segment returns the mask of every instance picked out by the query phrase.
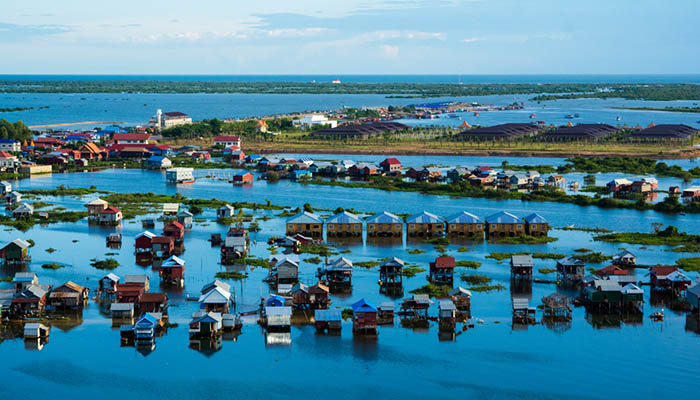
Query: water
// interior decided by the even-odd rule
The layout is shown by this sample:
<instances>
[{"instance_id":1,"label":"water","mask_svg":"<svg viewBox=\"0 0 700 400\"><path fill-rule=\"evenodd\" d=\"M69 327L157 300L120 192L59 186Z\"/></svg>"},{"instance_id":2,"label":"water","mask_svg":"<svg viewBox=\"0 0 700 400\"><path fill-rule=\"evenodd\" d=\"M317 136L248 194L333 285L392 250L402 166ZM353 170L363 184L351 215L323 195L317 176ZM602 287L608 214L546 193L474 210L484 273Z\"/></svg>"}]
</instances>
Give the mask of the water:
<instances>
[{"instance_id":1,"label":"water","mask_svg":"<svg viewBox=\"0 0 700 400\"><path fill-rule=\"evenodd\" d=\"M656 324L647 318L607 327L592 324L582 308L576 308L571 326L561 331L538 325L522 330L512 328L509 290L473 294L471 312L485 323L458 335L455 341L439 341L435 323L426 331L415 331L398 326L381 327L377 341L353 340L350 322L344 323L341 337L316 335L312 326L293 326L290 346L266 345L265 335L252 318L245 318L242 333L235 341L224 340L220 351L204 354L189 348L187 323L198 304L185 301L186 294L193 295L223 267L219 265L218 252L207 240L211 233L225 233L226 227L213 222L214 212L207 209L185 239L186 280L184 290L168 289L170 320L180 325L156 340L156 350L145 357L131 347L119 347L119 331L111 327L111 321L93 302L83 311L82 322L53 327L48 344L39 352L26 350L21 338L0 342L0 375L7 398L42 398L68 395L78 389L83 393L109 399L135 395L141 398L199 398L226 391L240 398L264 397L297 398L301 384L342 399L364 395L354 389L372 383L372 395L406 398L450 398L471 396L497 398L621 397L642 382L656 382L636 395L644 399L662 395L691 399L700 387L695 375L700 337L685 328L685 315L666 311L666 321ZM251 201L298 206L306 202L320 208L351 207L366 211L416 212L425 208L440 214L466 209L482 216L504 207L520 215L534 211L544 214L556 226L571 224L607 227L618 230L648 230L652 221L674 224L685 230L700 234L700 216L690 215L681 217L629 210L606 210L551 203L500 202L477 199L465 199L329 187L308 187L284 181L274 184L256 181L252 187L236 187L221 181L202 179L191 185L166 186L161 172L130 170L110 170L94 173L58 174L13 182L18 189L49 188L62 184L78 187L93 185L116 192L150 191L233 201ZM0 239L11 240L18 236L35 240L29 270L39 273L41 282L58 285L68 280L96 289L98 279L107 273L90 267L90 259L110 253L122 264L114 272L119 275L145 273L150 277L152 291L160 291L157 271L134 264L133 237L143 230L136 221L127 221L117 230L125 237L120 251L105 248L105 236L115 228L89 227L85 221L34 227L25 233L3 230ZM494 251L531 251L569 254L582 246L613 255L622 245L593 241L590 233L555 230L550 233L559 240L550 244L533 246L466 243L449 246L449 252L459 260L482 261L478 273L490 276L495 284L510 285L508 265L484 257ZM410 241L387 246L358 242L339 245L353 261L367 261L392 256L425 266L439 254L430 244ZM379 294L377 269L355 268L352 295L332 295L332 307L344 308L363 296L377 304L390 299ZM238 311L255 310L260 295L269 293L262 281L268 271L254 267L246 280L231 283L236 293ZM267 238L284 233L284 219L274 217L276 211L257 211L256 216L266 215L274 218L259 221L262 231L253 235L252 255L267 258ZM688 254L661 252L663 248L626 245L644 264L669 263ZM79 209L95 195L79 199L70 197L41 199L72 210ZM534 284L531 297L533 306L556 289L554 285ZM313 284L316 265L301 262L300 281ZM425 283L424 272L405 280L404 295ZM605 393L591 390L590 374L601 369L626 373L596 374L596 386L605 388ZM553 260L536 260L535 277L552 278L536 271L540 268L554 268ZM55 271L39 268L50 260L71 265ZM646 286L645 316L661 308L651 305ZM467 254L455 251L461 244L472 248ZM408 254L414 248L424 249L425 254ZM14 271L2 268L1 276L11 276ZM645 280L644 271L637 271L638 280ZM473 271L458 267L457 275ZM51 254L45 251L49 246L59 250Z\"/></svg>"}]
</instances>

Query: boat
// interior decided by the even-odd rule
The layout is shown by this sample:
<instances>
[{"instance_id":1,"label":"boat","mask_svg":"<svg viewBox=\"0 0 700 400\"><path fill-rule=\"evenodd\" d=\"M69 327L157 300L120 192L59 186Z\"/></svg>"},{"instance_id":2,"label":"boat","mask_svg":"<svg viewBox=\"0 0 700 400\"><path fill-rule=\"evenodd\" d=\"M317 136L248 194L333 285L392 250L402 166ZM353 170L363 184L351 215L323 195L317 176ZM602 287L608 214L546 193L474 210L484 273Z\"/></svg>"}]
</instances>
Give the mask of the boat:
<instances>
[{"instance_id":1,"label":"boat","mask_svg":"<svg viewBox=\"0 0 700 400\"><path fill-rule=\"evenodd\" d=\"M474 112L474 116L477 117L479 116L479 112Z\"/></svg>"},{"instance_id":2,"label":"boat","mask_svg":"<svg viewBox=\"0 0 700 400\"><path fill-rule=\"evenodd\" d=\"M662 308L662 311L658 312L655 312L650 315L650 319L651 319L654 321L663 321L664 319L664 313Z\"/></svg>"},{"instance_id":3,"label":"boat","mask_svg":"<svg viewBox=\"0 0 700 400\"><path fill-rule=\"evenodd\" d=\"M532 119L536 118L536 114L532 113L534 114L530 114L529 118Z\"/></svg>"},{"instance_id":4,"label":"boat","mask_svg":"<svg viewBox=\"0 0 700 400\"><path fill-rule=\"evenodd\" d=\"M564 117L567 119L573 119L574 117L574 115L573 114L569 114Z\"/></svg>"},{"instance_id":5,"label":"boat","mask_svg":"<svg viewBox=\"0 0 700 400\"><path fill-rule=\"evenodd\" d=\"M616 118L617 121L620 121L621 119L620 115L619 117L618 115Z\"/></svg>"},{"instance_id":6,"label":"boat","mask_svg":"<svg viewBox=\"0 0 700 400\"><path fill-rule=\"evenodd\" d=\"M579 118L580 117L579 113L575 113L574 116L575 118Z\"/></svg>"}]
</instances>

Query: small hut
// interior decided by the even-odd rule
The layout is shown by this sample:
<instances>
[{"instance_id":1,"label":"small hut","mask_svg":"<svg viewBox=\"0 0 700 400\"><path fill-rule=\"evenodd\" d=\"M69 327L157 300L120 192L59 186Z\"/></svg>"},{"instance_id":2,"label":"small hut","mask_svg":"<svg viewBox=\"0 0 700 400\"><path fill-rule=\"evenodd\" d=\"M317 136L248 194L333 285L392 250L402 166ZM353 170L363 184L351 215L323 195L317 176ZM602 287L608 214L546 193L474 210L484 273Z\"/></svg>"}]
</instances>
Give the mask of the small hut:
<instances>
[{"instance_id":1,"label":"small hut","mask_svg":"<svg viewBox=\"0 0 700 400\"><path fill-rule=\"evenodd\" d=\"M402 286L403 268L405 264L402 260L395 257L392 257L391 259L383 261L380 265L380 275L379 277L380 285L385 286Z\"/></svg>"},{"instance_id":2,"label":"small hut","mask_svg":"<svg viewBox=\"0 0 700 400\"><path fill-rule=\"evenodd\" d=\"M520 279L531 280L533 271L533 259L531 255L527 254L528 255L513 255L510 262L511 268L511 279Z\"/></svg>"},{"instance_id":3,"label":"small hut","mask_svg":"<svg viewBox=\"0 0 700 400\"><path fill-rule=\"evenodd\" d=\"M378 323L377 315L378 311L376 307L364 299L362 299L352 304L353 316L353 333L360 335L364 334L375 335L378 333L377 327Z\"/></svg>"},{"instance_id":4,"label":"small hut","mask_svg":"<svg viewBox=\"0 0 700 400\"><path fill-rule=\"evenodd\" d=\"M317 331L322 332L328 331L329 332L340 332L342 325L341 310L327 310L317 309L314 314L315 326Z\"/></svg>"},{"instance_id":5,"label":"small hut","mask_svg":"<svg viewBox=\"0 0 700 400\"><path fill-rule=\"evenodd\" d=\"M454 268L456 267L456 263L454 257L448 256L439 256L434 262L430 262L429 279L431 283L441 285L447 285L451 287L453 285L454 275Z\"/></svg>"},{"instance_id":6,"label":"small hut","mask_svg":"<svg viewBox=\"0 0 700 400\"><path fill-rule=\"evenodd\" d=\"M471 299L472 293L468 290L462 287L457 287L449 293L452 301L458 311L465 314L467 318L471 318L471 310L470 312L471 304Z\"/></svg>"},{"instance_id":7,"label":"small hut","mask_svg":"<svg viewBox=\"0 0 700 400\"><path fill-rule=\"evenodd\" d=\"M551 295L542 298L543 308L543 318L552 320L567 321L571 320L572 314L571 299L560 293L556 292Z\"/></svg>"},{"instance_id":8,"label":"small hut","mask_svg":"<svg viewBox=\"0 0 700 400\"><path fill-rule=\"evenodd\" d=\"M384 325L385 324L393 324L394 320L395 304L392 302L383 302L377 307L378 313L378 324Z\"/></svg>"},{"instance_id":9,"label":"small hut","mask_svg":"<svg viewBox=\"0 0 700 400\"><path fill-rule=\"evenodd\" d=\"M450 331L455 329L456 323L457 309L454 303L450 300L440 300L438 305L439 311L439 330L446 330Z\"/></svg>"}]
</instances>

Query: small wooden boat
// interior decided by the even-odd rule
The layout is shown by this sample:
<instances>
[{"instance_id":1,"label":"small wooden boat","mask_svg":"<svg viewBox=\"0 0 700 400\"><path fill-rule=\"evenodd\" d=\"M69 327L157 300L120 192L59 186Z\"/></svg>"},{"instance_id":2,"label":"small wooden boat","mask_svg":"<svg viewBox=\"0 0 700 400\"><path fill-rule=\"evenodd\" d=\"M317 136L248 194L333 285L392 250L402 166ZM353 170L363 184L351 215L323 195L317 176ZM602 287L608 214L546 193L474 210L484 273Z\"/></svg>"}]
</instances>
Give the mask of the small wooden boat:
<instances>
[{"instance_id":1,"label":"small wooden boat","mask_svg":"<svg viewBox=\"0 0 700 400\"><path fill-rule=\"evenodd\" d=\"M650 315L650 319L651 319L654 321L663 321L664 319L664 314L663 310L659 312L655 312Z\"/></svg>"}]
</instances>

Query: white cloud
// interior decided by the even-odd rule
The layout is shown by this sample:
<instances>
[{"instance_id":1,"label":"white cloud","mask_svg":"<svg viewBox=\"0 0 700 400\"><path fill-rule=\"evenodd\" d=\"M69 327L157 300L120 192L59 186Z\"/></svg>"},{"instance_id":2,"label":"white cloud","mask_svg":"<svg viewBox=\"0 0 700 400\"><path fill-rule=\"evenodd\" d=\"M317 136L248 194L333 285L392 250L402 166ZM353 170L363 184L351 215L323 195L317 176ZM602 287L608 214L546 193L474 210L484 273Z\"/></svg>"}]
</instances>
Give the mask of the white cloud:
<instances>
[{"instance_id":1,"label":"white cloud","mask_svg":"<svg viewBox=\"0 0 700 400\"><path fill-rule=\"evenodd\" d=\"M397 58L399 55L399 48L398 46L386 45L382 45L380 46L381 52L383 57L388 58Z\"/></svg>"},{"instance_id":2,"label":"white cloud","mask_svg":"<svg viewBox=\"0 0 700 400\"><path fill-rule=\"evenodd\" d=\"M293 28L289 29L275 29L266 31L268 36L273 37L285 38L286 37L303 37L316 36L326 32L329 30L326 28L310 28L298 29Z\"/></svg>"},{"instance_id":3,"label":"white cloud","mask_svg":"<svg viewBox=\"0 0 700 400\"><path fill-rule=\"evenodd\" d=\"M487 39L483 37L473 37L471 38L466 38L461 40L461 42L466 43L471 43L481 41L483 41Z\"/></svg>"}]
</instances>

